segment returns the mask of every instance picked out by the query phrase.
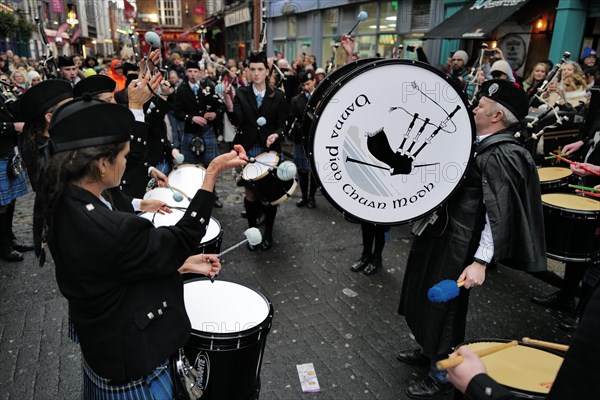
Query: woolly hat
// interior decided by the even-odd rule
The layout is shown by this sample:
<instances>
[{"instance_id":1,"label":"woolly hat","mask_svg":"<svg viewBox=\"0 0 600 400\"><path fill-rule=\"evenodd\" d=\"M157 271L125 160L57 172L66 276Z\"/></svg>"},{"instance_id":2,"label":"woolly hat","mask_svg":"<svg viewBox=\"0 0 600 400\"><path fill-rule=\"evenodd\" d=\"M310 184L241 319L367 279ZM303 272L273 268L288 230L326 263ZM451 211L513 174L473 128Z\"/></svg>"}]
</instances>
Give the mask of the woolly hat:
<instances>
[{"instance_id":1,"label":"woolly hat","mask_svg":"<svg viewBox=\"0 0 600 400\"><path fill-rule=\"evenodd\" d=\"M468 55L465 51L461 50L459 50L454 53L453 57L457 57L463 60L463 61L465 65L467 64L469 60L469 56Z\"/></svg>"},{"instance_id":2,"label":"woolly hat","mask_svg":"<svg viewBox=\"0 0 600 400\"><path fill-rule=\"evenodd\" d=\"M589 47L587 47L583 50L581 59L583 60L588 57L592 56L597 57L597 52L593 49Z\"/></svg>"},{"instance_id":3,"label":"woolly hat","mask_svg":"<svg viewBox=\"0 0 600 400\"><path fill-rule=\"evenodd\" d=\"M511 76L512 74L512 70L508 62L504 60L496 60L491 67L490 72L493 76L493 72L496 71L506 74L507 76Z\"/></svg>"}]
</instances>

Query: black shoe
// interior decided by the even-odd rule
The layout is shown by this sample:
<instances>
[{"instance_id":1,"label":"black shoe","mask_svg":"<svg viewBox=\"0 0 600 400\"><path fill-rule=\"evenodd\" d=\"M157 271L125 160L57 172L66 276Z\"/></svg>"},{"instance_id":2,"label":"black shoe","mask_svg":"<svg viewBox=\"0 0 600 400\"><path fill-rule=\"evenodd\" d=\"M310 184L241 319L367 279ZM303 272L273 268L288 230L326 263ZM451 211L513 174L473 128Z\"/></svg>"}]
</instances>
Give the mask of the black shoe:
<instances>
[{"instance_id":1,"label":"black shoe","mask_svg":"<svg viewBox=\"0 0 600 400\"><path fill-rule=\"evenodd\" d=\"M355 262L354 262L350 268L351 272L358 272L364 269L367 265L369 263L370 257L361 256L361 258Z\"/></svg>"},{"instance_id":2,"label":"black shoe","mask_svg":"<svg viewBox=\"0 0 600 400\"><path fill-rule=\"evenodd\" d=\"M215 198L214 203L214 207L217 208L223 208L223 205L218 198Z\"/></svg>"},{"instance_id":3,"label":"black shoe","mask_svg":"<svg viewBox=\"0 0 600 400\"><path fill-rule=\"evenodd\" d=\"M272 239L265 237L264 237L260 245L261 246L261 250L265 251L269 250L272 246Z\"/></svg>"},{"instance_id":4,"label":"black shoe","mask_svg":"<svg viewBox=\"0 0 600 400\"><path fill-rule=\"evenodd\" d=\"M547 296L541 297L534 297L530 300L534 303L553 309L560 311L567 311L565 312L573 311L575 306L575 300L573 296L566 295L559 291L558 291Z\"/></svg>"},{"instance_id":5,"label":"black shoe","mask_svg":"<svg viewBox=\"0 0 600 400\"><path fill-rule=\"evenodd\" d=\"M574 332L577 328L579 322L579 318L574 316L570 316L563 318L563 319L559 324L559 328L568 332Z\"/></svg>"},{"instance_id":6,"label":"black shoe","mask_svg":"<svg viewBox=\"0 0 600 400\"><path fill-rule=\"evenodd\" d=\"M247 245L247 249L252 252L257 250L257 247L259 246L252 245L248 242L245 244Z\"/></svg>"},{"instance_id":7,"label":"black shoe","mask_svg":"<svg viewBox=\"0 0 600 400\"><path fill-rule=\"evenodd\" d=\"M372 275L376 273L381 269L382 269L382 263L381 259L377 258L374 258L365 268L363 271L363 274L368 275Z\"/></svg>"},{"instance_id":8,"label":"black shoe","mask_svg":"<svg viewBox=\"0 0 600 400\"><path fill-rule=\"evenodd\" d=\"M15 239L11 241L10 246L15 250L19 252L22 252L31 251L34 249L34 245L17 239Z\"/></svg>"},{"instance_id":9,"label":"black shoe","mask_svg":"<svg viewBox=\"0 0 600 400\"><path fill-rule=\"evenodd\" d=\"M23 261L24 258L22 254L18 251L14 249L9 245L2 245L0 248L0 258L1 258L6 261L13 262Z\"/></svg>"},{"instance_id":10,"label":"black shoe","mask_svg":"<svg viewBox=\"0 0 600 400\"><path fill-rule=\"evenodd\" d=\"M296 204L298 208L299 207L305 207L303 206L307 205L307 200L303 199L299 199L301 200L298 200Z\"/></svg>"},{"instance_id":11,"label":"black shoe","mask_svg":"<svg viewBox=\"0 0 600 400\"><path fill-rule=\"evenodd\" d=\"M410 398L419 399L428 399L433 398L441 394L449 392L453 390L453 385L448 382L445 383L439 382L427 376L424 380L416 381L411 381L406 389L406 393Z\"/></svg>"},{"instance_id":12,"label":"black shoe","mask_svg":"<svg viewBox=\"0 0 600 400\"><path fill-rule=\"evenodd\" d=\"M309 199L307 203L307 208L312 209L314 209L316 206L315 200L313 199Z\"/></svg>"},{"instance_id":13,"label":"black shoe","mask_svg":"<svg viewBox=\"0 0 600 400\"><path fill-rule=\"evenodd\" d=\"M409 365L418 366L430 366L430 359L423 353L422 349L418 348L411 350L404 350L397 353L396 358L400 361Z\"/></svg>"}]
</instances>

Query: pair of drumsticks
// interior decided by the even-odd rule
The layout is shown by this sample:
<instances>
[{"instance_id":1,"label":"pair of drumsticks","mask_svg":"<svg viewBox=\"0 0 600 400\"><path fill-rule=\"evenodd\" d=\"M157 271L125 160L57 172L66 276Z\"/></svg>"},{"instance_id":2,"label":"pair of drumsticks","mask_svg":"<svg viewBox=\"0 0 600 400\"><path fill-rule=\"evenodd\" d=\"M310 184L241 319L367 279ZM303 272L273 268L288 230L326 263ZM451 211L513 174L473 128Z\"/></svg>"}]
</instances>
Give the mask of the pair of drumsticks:
<instances>
[{"instance_id":1,"label":"pair of drumsticks","mask_svg":"<svg viewBox=\"0 0 600 400\"><path fill-rule=\"evenodd\" d=\"M514 340L509 342L496 345L474 351L474 353L480 357L483 357L514 346L518 345L518 341ZM569 348L569 346L561 344L550 342L532 339L525 337L521 340L524 343L561 351L566 352ZM439 370L446 370L456 366L463 362L464 357L458 354L457 356L438 361L435 366Z\"/></svg>"},{"instance_id":2,"label":"pair of drumsticks","mask_svg":"<svg viewBox=\"0 0 600 400\"><path fill-rule=\"evenodd\" d=\"M556 158L571 165L575 165L592 174L600 177L600 172L595 171L588 168L578 163L563 157L567 154L562 154L548 153L551 155L545 159ZM572 185L568 186L577 190L575 192L594 197L600 197L600 193L597 189L584 186Z\"/></svg>"}]
</instances>

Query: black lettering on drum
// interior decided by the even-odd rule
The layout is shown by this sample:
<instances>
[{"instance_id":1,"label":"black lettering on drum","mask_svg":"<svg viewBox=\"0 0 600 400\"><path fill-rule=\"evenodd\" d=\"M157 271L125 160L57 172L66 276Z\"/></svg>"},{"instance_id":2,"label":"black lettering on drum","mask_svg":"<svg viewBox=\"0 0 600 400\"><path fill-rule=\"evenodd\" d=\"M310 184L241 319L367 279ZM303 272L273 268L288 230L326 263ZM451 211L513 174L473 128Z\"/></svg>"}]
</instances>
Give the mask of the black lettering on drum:
<instances>
[{"instance_id":1,"label":"black lettering on drum","mask_svg":"<svg viewBox=\"0 0 600 400\"><path fill-rule=\"evenodd\" d=\"M434 183L429 183L423 186L423 189L418 190L415 194L407 198L405 197L398 199L393 200L392 204L394 209L401 208L407 206L409 203L412 204L416 203L420 199L425 197L428 193L432 191L434 187Z\"/></svg>"},{"instance_id":2,"label":"black lettering on drum","mask_svg":"<svg viewBox=\"0 0 600 400\"><path fill-rule=\"evenodd\" d=\"M386 202L377 202L368 199L359 195L353 187L349 184L345 184L342 189L351 199L356 201L360 204L370 208L379 209L386 209Z\"/></svg>"}]
</instances>

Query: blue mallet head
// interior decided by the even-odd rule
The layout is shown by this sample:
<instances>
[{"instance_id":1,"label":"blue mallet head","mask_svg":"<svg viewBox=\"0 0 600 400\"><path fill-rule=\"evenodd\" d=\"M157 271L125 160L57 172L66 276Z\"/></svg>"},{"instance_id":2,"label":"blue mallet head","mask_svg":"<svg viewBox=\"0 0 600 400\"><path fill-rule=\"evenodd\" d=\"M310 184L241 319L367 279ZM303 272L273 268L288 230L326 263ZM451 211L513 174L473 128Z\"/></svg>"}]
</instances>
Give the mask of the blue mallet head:
<instances>
[{"instance_id":1,"label":"blue mallet head","mask_svg":"<svg viewBox=\"0 0 600 400\"><path fill-rule=\"evenodd\" d=\"M266 120L265 118L261 116L261 117L258 118L256 122L257 122L257 125L261 127L265 125L267 121Z\"/></svg>"},{"instance_id":2,"label":"blue mallet head","mask_svg":"<svg viewBox=\"0 0 600 400\"><path fill-rule=\"evenodd\" d=\"M365 11L360 11L358 15L358 20L362 22L364 22L368 17L368 13Z\"/></svg>"},{"instance_id":3,"label":"blue mallet head","mask_svg":"<svg viewBox=\"0 0 600 400\"><path fill-rule=\"evenodd\" d=\"M446 302L458 296L459 294L459 286L456 281L452 280L444 280L431 287L428 291L428 298L431 302L438 303Z\"/></svg>"}]
</instances>

